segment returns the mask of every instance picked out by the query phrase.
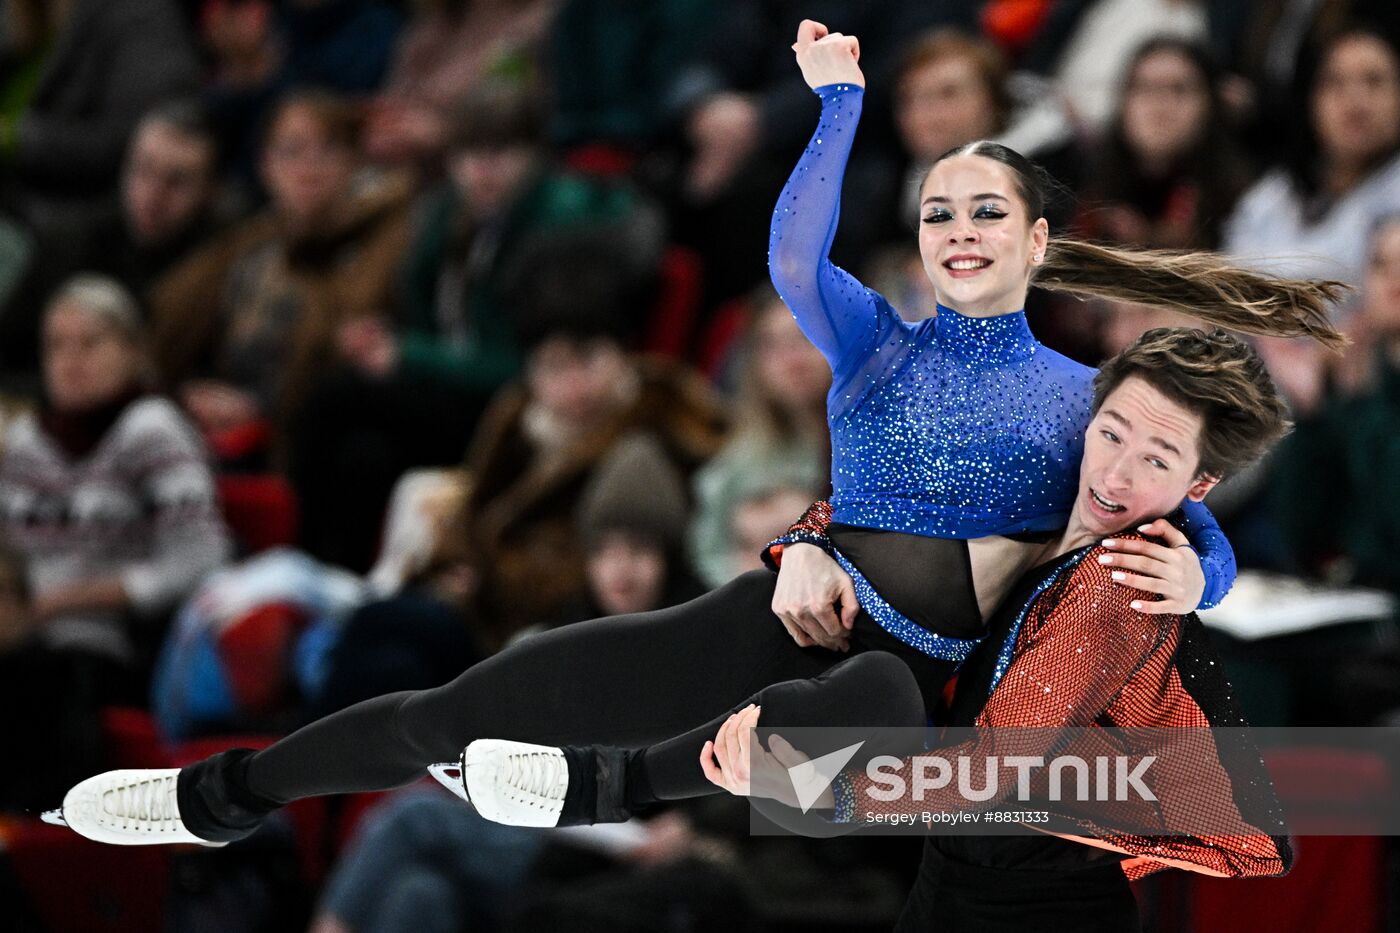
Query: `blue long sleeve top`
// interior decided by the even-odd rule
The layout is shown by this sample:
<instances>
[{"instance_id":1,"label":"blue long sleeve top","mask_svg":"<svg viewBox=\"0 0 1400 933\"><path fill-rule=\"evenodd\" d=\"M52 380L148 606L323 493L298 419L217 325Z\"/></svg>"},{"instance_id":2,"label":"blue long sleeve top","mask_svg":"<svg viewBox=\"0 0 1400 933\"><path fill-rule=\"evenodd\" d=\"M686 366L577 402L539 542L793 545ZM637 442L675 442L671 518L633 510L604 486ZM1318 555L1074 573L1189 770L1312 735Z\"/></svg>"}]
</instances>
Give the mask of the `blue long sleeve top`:
<instances>
[{"instance_id":1,"label":"blue long sleeve top","mask_svg":"<svg viewBox=\"0 0 1400 933\"><path fill-rule=\"evenodd\" d=\"M769 264L773 282L806 336L822 351L834 373L827 407L832 443L833 521L870 528L960 539L1060 529L1065 525L1078 489L1078 472L1091 411L1093 370L1041 345L1031 334L1024 312L973 318L939 305L936 317L913 324L904 321L886 299L831 262L828 255L838 221L841 183L861 111L863 88L838 83L816 89L823 103L819 126L779 198L770 229ZM1188 500L1179 523L1199 555L1207 583L1200 608L1216 605L1233 583L1236 570L1232 548L1207 508Z\"/></svg>"}]
</instances>

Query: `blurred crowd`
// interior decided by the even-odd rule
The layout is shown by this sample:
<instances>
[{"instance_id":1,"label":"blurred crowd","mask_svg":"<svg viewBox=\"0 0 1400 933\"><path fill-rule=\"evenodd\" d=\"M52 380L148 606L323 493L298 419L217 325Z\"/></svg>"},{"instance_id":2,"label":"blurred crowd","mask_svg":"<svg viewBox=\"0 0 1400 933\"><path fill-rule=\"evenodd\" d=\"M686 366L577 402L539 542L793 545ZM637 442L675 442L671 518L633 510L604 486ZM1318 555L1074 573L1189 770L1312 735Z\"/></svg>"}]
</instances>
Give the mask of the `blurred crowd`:
<instances>
[{"instance_id":1,"label":"blurred crowd","mask_svg":"<svg viewBox=\"0 0 1400 933\"><path fill-rule=\"evenodd\" d=\"M1339 356L1298 340L1260 346L1293 408L1296 430L1271 458L1210 500L1244 567L1400 592L1400 159L1400 4L1377 0L0 0L0 698L26 714L0 726L0 740L33 764L0 779L0 809L55 806L69 782L111 764L105 709L147 708L167 743L232 732L275 734L369 695L433 685L537 629L676 603L758 565L758 549L827 490L826 365L766 281L767 217L819 111L788 50L801 18L859 37L868 96L832 256L915 321L935 312L915 241L917 184L938 154L977 138L996 138L1044 164L1064 188L1049 212L1053 230L1138 247L1209 249L1257 269L1342 280L1355 288L1335 313L1353 343ZM914 856L900 848L882 877L854 876L865 849L760 846L722 801L665 812L631 839L548 840L480 823L445 797L390 798L349 847L312 921L318 931L540 928L565 915L574 929L753 928L853 903L893 910ZM1031 295L1031 326L1045 343L1092 366L1156 325L1192 322L1187 315ZM1378 722L1400 707L1394 626L1339 659L1336 680L1366 685L1328 706L1303 693L1277 708L1282 721ZM757 890L780 893L761 911L747 910Z\"/></svg>"}]
</instances>

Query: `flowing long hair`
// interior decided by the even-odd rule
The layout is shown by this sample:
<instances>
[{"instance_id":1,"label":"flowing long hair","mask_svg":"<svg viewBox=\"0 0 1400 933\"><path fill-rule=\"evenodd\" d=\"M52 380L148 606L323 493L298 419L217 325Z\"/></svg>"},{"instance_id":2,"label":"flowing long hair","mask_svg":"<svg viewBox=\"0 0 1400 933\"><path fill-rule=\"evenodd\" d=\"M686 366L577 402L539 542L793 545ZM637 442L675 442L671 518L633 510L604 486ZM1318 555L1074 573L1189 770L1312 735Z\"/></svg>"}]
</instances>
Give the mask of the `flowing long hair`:
<instances>
[{"instance_id":1,"label":"flowing long hair","mask_svg":"<svg viewBox=\"0 0 1400 933\"><path fill-rule=\"evenodd\" d=\"M1283 278L1243 269L1217 254L1203 251L1183 251L1113 247L1066 237L1051 236L1042 264L1033 273L1032 284L1045 290L1174 309L1211 324L1242 333L1288 337L1307 336L1338 352L1348 343L1330 320L1329 309L1350 287L1339 281ZM956 155L976 155L997 161L1009 169L1031 219L1043 216L1047 194L1057 186L1045 170L1005 145L982 140L946 152L934 164Z\"/></svg>"}]
</instances>

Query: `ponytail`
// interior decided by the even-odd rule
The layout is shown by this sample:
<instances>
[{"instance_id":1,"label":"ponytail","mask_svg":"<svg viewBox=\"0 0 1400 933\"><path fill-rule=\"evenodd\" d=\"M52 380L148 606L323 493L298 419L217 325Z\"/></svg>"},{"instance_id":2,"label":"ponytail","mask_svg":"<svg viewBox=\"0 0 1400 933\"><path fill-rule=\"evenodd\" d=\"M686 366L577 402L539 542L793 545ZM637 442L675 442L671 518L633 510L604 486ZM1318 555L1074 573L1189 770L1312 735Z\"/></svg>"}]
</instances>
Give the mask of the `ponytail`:
<instances>
[{"instance_id":1,"label":"ponytail","mask_svg":"<svg viewBox=\"0 0 1400 933\"><path fill-rule=\"evenodd\" d=\"M1048 291L1170 308L1215 325L1243 333L1289 337L1308 336L1339 353L1349 342L1329 320L1328 307L1351 288L1338 281L1281 278L1237 268L1217 254L1206 252L1115 248L1074 239L1051 237L1043 263L1034 273L1033 284Z\"/></svg>"},{"instance_id":2,"label":"ponytail","mask_svg":"<svg viewBox=\"0 0 1400 933\"><path fill-rule=\"evenodd\" d=\"M1286 337L1309 336L1338 353L1350 342L1329 321L1328 306L1339 299L1351 286L1335 281L1279 278L1238 268L1214 253L1115 248L1074 239L1051 237L1043 264L1035 269L1032 283L1046 290L1170 308L1218 326L1245 333ZM1062 189L1042 167L1002 144L980 139L944 153L934 164L957 155L976 155L996 161L1010 169L1029 218L1043 217L1047 196Z\"/></svg>"}]
</instances>

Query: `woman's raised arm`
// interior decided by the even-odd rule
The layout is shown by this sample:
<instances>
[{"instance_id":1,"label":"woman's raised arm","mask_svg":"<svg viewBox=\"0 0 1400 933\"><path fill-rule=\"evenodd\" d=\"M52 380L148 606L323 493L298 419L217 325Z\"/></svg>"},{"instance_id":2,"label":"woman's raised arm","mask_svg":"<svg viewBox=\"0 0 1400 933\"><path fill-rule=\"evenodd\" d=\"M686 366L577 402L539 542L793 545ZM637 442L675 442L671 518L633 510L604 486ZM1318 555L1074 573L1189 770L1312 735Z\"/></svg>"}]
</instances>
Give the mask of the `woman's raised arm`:
<instances>
[{"instance_id":1,"label":"woman's raised arm","mask_svg":"<svg viewBox=\"0 0 1400 933\"><path fill-rule=\"evenodd\" d=\"M793 48L805 79L823 101L819 126L779 197L770 228L769 265L773 284L795 316L805 335L823 352L834 371L853 345L868 343L878 322L877 301L856 279L831 263L828 255L838 222L841 186L863 100L864 79L858 65L859 47L856 38L828 32L822 25L806 19L801 25Z\"/></svg>"}]
</instances>

